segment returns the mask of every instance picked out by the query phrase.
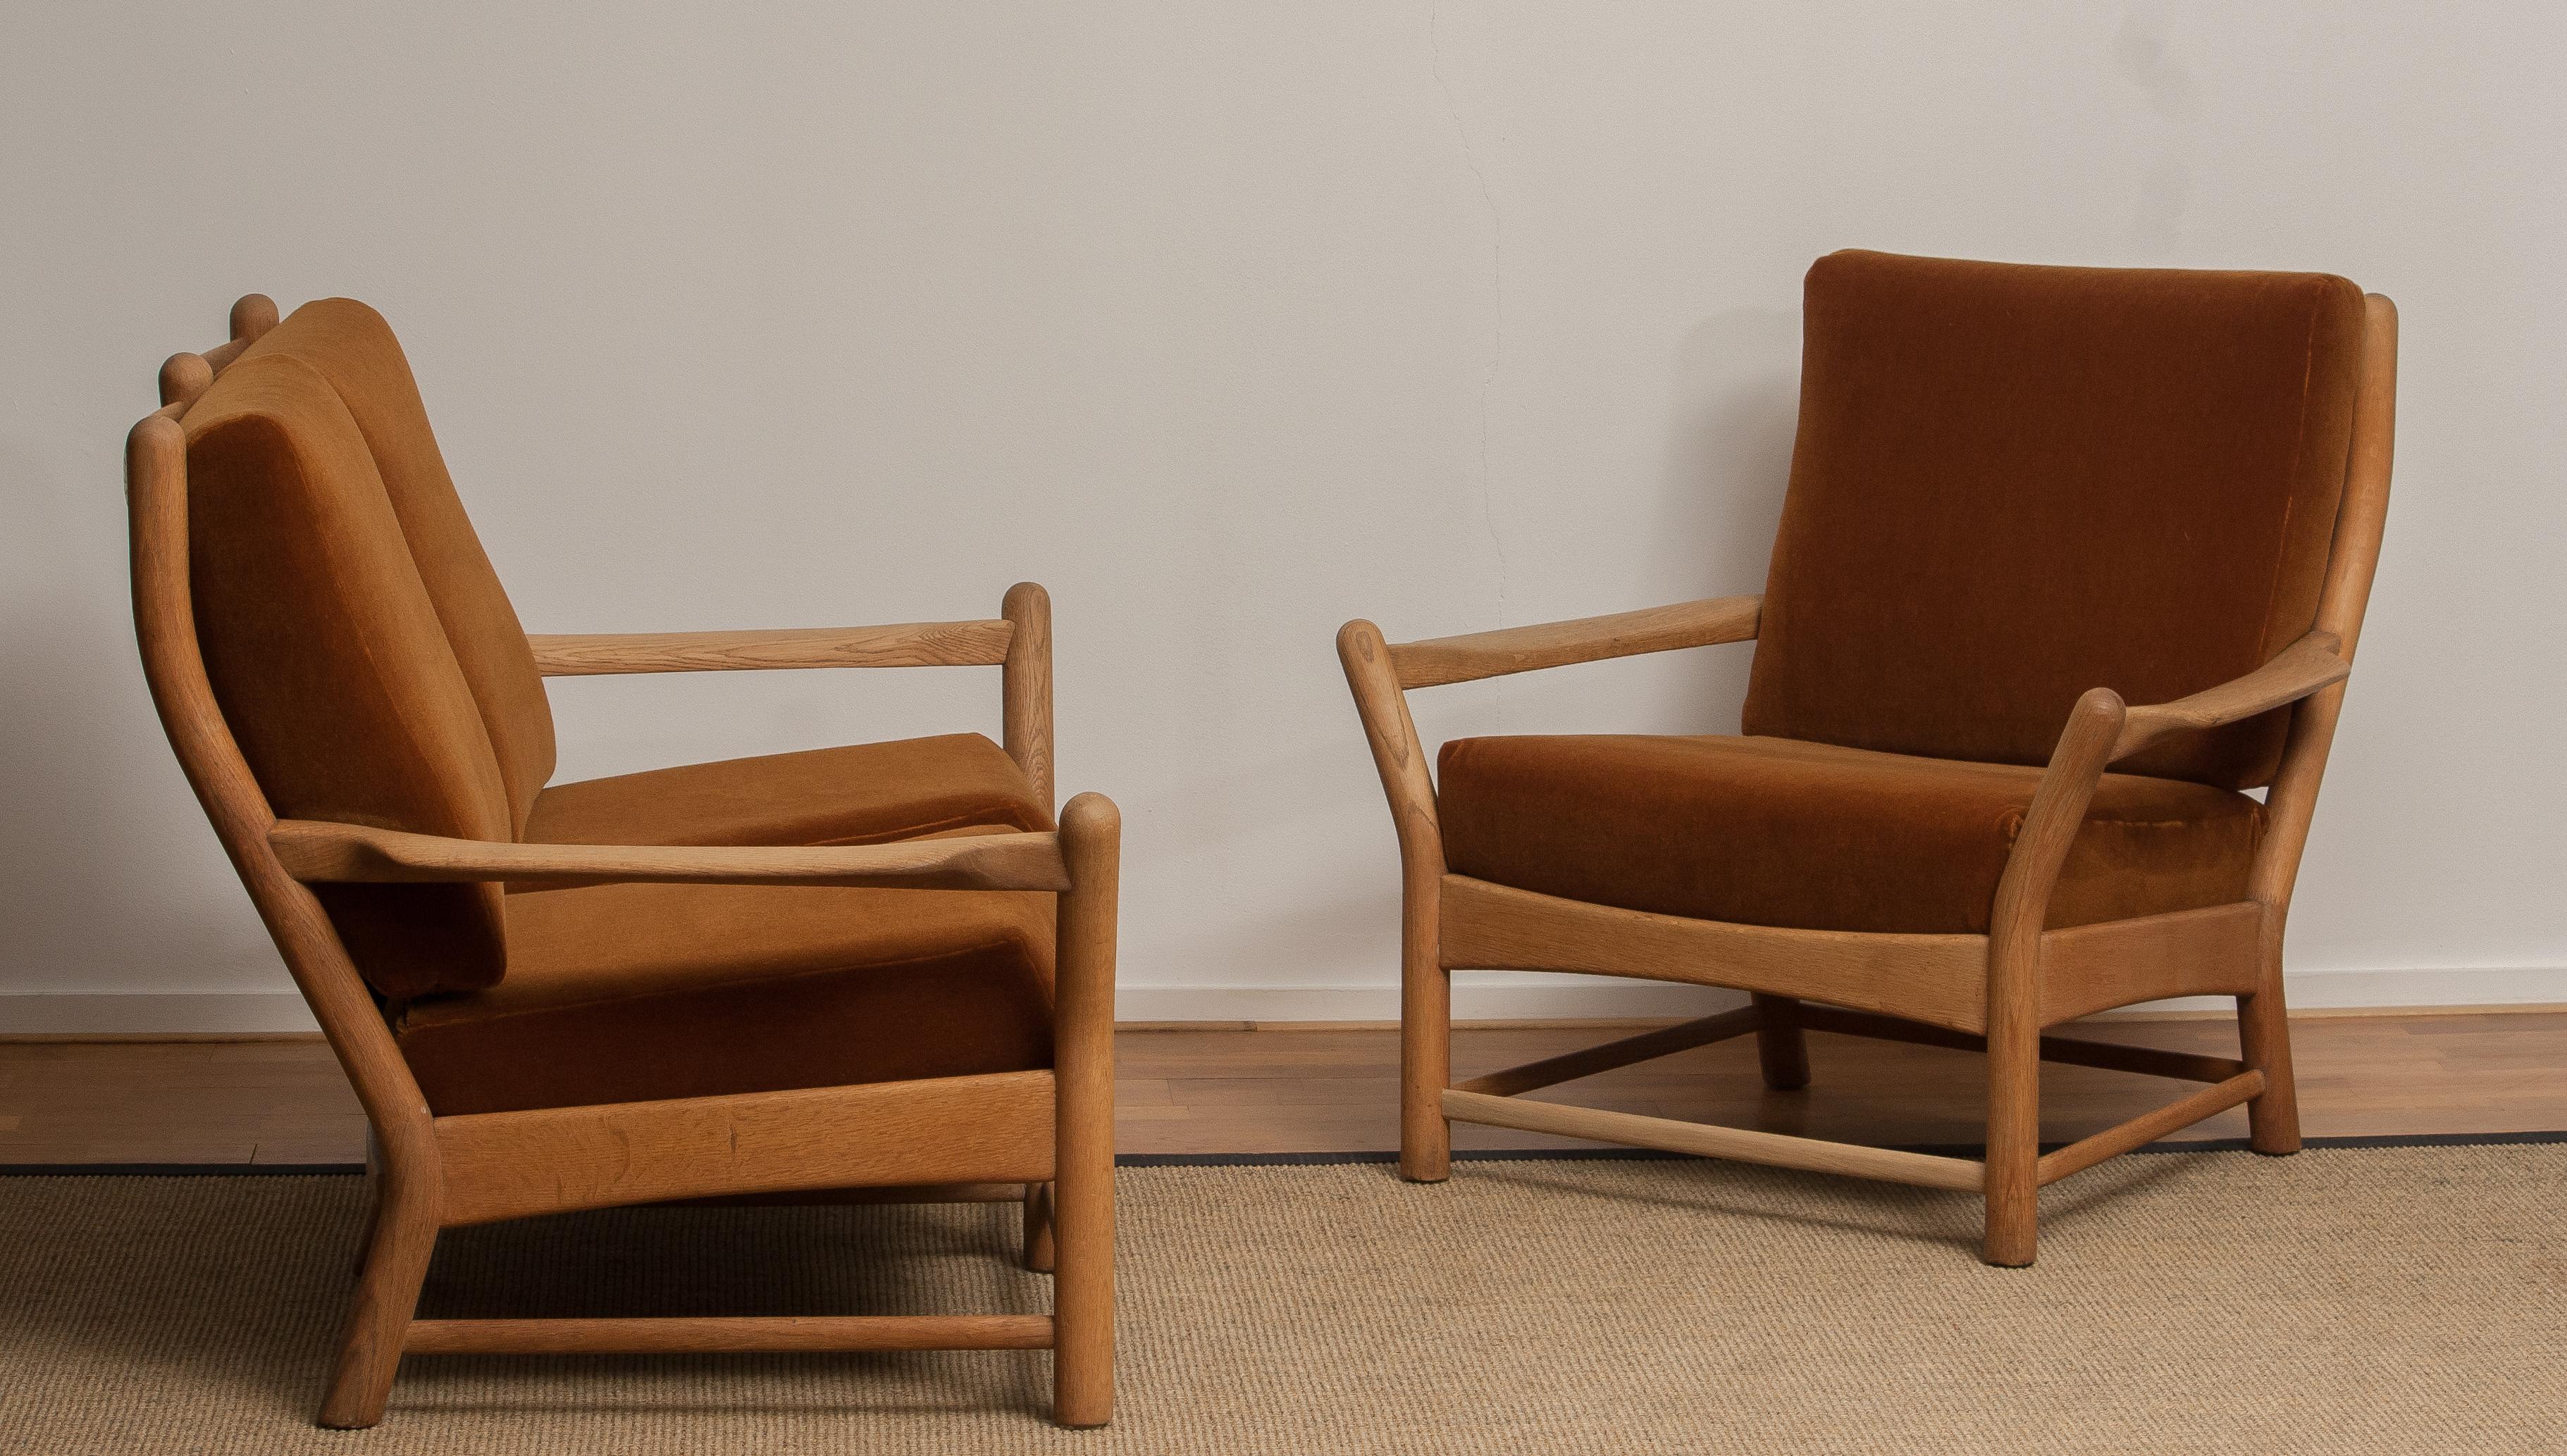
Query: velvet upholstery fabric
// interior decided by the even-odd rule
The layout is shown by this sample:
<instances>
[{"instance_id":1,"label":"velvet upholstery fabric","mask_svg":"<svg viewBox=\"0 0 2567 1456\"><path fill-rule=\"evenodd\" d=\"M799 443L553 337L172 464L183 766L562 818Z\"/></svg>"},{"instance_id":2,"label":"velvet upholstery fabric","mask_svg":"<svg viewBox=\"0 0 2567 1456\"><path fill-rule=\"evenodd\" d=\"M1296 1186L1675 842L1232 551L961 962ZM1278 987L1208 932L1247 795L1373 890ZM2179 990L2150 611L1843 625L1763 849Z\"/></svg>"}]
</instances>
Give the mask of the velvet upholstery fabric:
<instances>
[{"instance_id":1,"label":"velvet upholstery fabric","mask_svg":"<svg viewBox=\"0 0 2567 1456\"><path fill-rule=\"evenodd\" d=\"M514 837L511 802L481 717L357 421L329 380L300 360L282 354L236 360L187 412L189 566L195 630L213 692L252 772L278 816L356 823L433 835L504 841ZM318 885L316 890L362 974L379 992L396 998L496 983L506 968L500 887L495 885Z\"/></svg>"},{"instance_id":2,"label":"velvet upholstery fabric","mask_svg":"<svg viewBox=\"0 0 2567 1456\"><path fill-rule=\"evenodd\" d=\"M525 834L529 843L689 845L854 845L883 843L978 826L1037 832L1055 827L1019 769L995 743L980 734L957 734L729 760L551 786L538 797Z\"/></svg>"},{"instance_id":3,"label":"velvet upholstery fabric","mask_svg":"<svg viewBox=\"0 0 2567 1456\"><path fill-rule=\"evenodd\" d=\"M641 883L604 885L506 897L510 966L504 983L476 993L412 1002L394 1023L398 1043L436 1114L722 1094L1049 1067L1053 895L1038 893Z\"/></svg>"},{"instance_id":4,"label":"velvet upholstery fabric","mask_svg":"<svg viewBox=\"0 0 2567 1456\"><path fill-rule=\"evenodd\" d=\"M1843 931L1985 934L2002 870L2042 772L2033 767L1905 756L1772 737L1513 736L1450 741L1439 759L1439 809L1447 866L1458 874L1590 903L1737 923ZM2067 859L2048 912L2052 928L2243 900L2262 809L2243 793L2178 780L2106 774Z\"/></svg>"},{"instance_id":5,"label":"velvet upholstery fabric","mask_svg":"<svg viewBox=\"0 0 2567 1456\"><path fill-rule=\"evenodd\" d=\"M2253 670L2312 625L2344 475L2361 342L2363 298L2349 281L2324 275L2031 267L1848 252L1821 259L1807 275L1800 426L1744 713L1744 732L1900 753L2021 765L2044 764L2077 697L2104 685L2136 705L2177 698ZM2288 713L2161 743L2124 768L2234 789L2268 783L2278 764Z\"/></svg>"},{"instance_id":6,"label":"velvet upholstery fabric","mask_svg":"<svg viewBox=\"0 0 2567 1456\"><path fill-rule=\"evenodd\" d=\"M362 432L455 659L477 703L519 829L555 765L554 727L542 682L523 629L463 508L439 450L404 351L379 313L352 299L325 299L306 304L261 337L242 357L290 357L311 366L332 384Z\"/></svg>"}]
</instances>

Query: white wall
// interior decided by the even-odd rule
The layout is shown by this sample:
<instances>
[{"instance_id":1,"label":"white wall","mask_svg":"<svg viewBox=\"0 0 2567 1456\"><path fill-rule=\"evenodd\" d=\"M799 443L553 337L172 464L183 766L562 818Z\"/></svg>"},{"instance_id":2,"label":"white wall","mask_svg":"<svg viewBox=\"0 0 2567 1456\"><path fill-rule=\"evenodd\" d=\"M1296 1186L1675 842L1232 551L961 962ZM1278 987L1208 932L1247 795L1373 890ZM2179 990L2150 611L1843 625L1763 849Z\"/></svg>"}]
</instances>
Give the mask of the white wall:
<instances>
[{"instance_id":1,"label":"white wall","mask_svg":"<svg viewBox=\"0 0 2567 1456\"><path fill-rule=\"evenodd\" d=\"M253 1025L291 1016L284 977L159 739L130 643L118 451L166 353L212 345L234 294L364 297L396 321L488 548L536 631L838 623L990 614L1010 581L1042 580L1058 603L1061 785L1110 792L1127 811L1125 1009L1136 1016L1388 1015L1396 912L1390 830L1329 647L1341 619L1373 615L1396 639L1757 590L1789 453L1801 270L1840 245L2031 261L2326 269L2396 296L2407 320L2398 495L2365 648L2293 919L2302 1001L2567 1000L2567 792L2557 767L2564 295L2548 282L2561 232L2567 13L2552 5L808 5L788 14L670 4L609 20L585 7L12 6L0 23L0 398L6 774L0 774L0 984L8 1026ZM566 776L997 722L994 671L579 681L556 687ZM1420 694L1424 731L1731 729L1747 658L1733 647ZM1486 1013L1638 1006L1559 989L1465 1002Z\"/></svg>"}]
</instances>

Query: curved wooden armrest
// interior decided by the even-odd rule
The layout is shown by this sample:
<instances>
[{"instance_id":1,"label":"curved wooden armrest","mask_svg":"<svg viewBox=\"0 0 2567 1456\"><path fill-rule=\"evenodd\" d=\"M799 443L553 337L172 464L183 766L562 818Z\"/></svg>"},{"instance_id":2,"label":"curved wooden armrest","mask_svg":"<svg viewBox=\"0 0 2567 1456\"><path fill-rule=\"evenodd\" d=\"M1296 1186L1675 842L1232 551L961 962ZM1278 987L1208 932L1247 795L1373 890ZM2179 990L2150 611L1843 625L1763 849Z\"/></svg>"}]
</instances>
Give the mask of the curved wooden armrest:
<instances>
[{"instance_id":1,"label":"curved wooden armrest","mask_svg":"<svg viewBox=\"0 0 2567 1456\"><path fill-rule=\"evenodd\" d=\"M848 627L660 633L580 634L528 634L539 673L556 676L711 670L1005 664L1015 627L1008 619L988 619Z\"/></svg>"},{"instance_id":2,"label":"curved wooden armrest","mask_svg":"<svg viewBox=\"0 0 2567 1456\"><path fill-rule=\"evenodd\" d=\"M2348 677L2352 666L2340 653L2341 640L2335 633L2314 629L2250 673L2171 702L2129 708L2110 756L2113 761L2125 758L2170 734L2210 728L2243 720L2307 696Z\"/></svg>"},{"instance_id":3,"label":"curved wooden armrest","mask_svg":"<svg viewBox=\"0 0 2567 1456\"><path fill-rule=\"evenodd\" d=\"M865 846L799 847L653 847L529 844L460 840L330 822L282 820L270 831L269 844L288 874L305 882L416 882L470 881L552 882L661 881L1004 890L1067 890L1071 885L1056 833L994 834Z\"/></svg>"},{"instance_id":4,"label":"curved wooden armrest","mask_svg":"<svg viewBox=\"0 0 2567 1456\"><path fill-rule=\"evenodd\" d=\"M2314 629L2256 669L2230 681L2167 703L2129 708L2112 688L2098 687L2086 692L2071 711L2018 832L1996 894L1992 937L2016 941L2041 934L2052 888L2107 766L2172 733L2218 727L2288 704L2344 680L2351 670L2336 633Z\"/></svg>"},{"instance_id":5,"label":"curved wooden armrest","mask_svg":"<svg viewBox=\"0 0 2567 1456\"><path fill-rule=\"evenodd\" d=\"M1402 690L1434 686L1595 660L1749 639L1758 635L1762 596L1744 596L1705 600L1620 613L1394 644L1387 649Z\"/></svg>"}]
</instances>

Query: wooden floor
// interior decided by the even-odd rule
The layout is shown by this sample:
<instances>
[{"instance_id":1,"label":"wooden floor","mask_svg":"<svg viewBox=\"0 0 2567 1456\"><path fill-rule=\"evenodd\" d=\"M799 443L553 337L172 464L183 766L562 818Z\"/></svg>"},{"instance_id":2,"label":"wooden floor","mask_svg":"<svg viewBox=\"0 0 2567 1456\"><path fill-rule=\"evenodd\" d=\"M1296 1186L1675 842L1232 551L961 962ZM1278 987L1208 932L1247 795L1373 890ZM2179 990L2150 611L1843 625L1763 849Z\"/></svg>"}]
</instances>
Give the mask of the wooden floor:
<instances>
[{"instance_id":1,"label":"wooden floor","mask_svg":"<svg viewBox=\"0 0 2567 1456\"><path fill-rule=\"evenodd\" d=\"M0 1163L350 1163L362 1158L364 1119L325 1047L315 1039L223 1042L0 1042ZM1120 1147L1124 1152L1194 1153L1352 1151L1395 1147L1396 1033L1384 1028L1130 1029L1118 1035ZM2567 1130L2567 1011L2309 1018L2295 1024L2305 1130L2311 1136ZM1747 1038L1548 1090L1551 1099L1843 1140L1897 1145L1977 1143L1983 1102L1981 1060L1965 1053L1812 1034L1813 1086L1793 1094L1764 1091ZM2079 1137L2184 1093L2187 1085L2082 1068L2045 1068L2044 1138ZM1457 1079L1627 1034L1632 1023L1461 1029L1457 1034ZM2235 1056L2234 1025L2223 1020L2096 1023L2081 1034ZM1565 1138L1459 1125L1457 1147L1572 1147ZM2245 1117L2237 1109L2176 1136L2242 1137Z\"/></svg>"}]
</instances>

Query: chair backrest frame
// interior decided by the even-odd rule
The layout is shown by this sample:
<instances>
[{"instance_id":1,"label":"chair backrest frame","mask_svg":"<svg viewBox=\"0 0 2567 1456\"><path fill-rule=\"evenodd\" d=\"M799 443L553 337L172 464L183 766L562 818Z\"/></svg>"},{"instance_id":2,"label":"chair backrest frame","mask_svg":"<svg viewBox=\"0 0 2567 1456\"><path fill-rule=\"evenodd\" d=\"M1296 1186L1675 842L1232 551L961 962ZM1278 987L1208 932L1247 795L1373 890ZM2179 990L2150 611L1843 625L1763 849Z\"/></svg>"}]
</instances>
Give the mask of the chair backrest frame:
<instances>
[{"instance_id":1,"label":"chair backrest frame","mask_svg":"<svg viewBox=\"0 0 2567 1456\"><path fill-rule=\"evenodd\" d=\"M253 294L232 307L230 341L204 354L176 354L159 370L162 406L137 424L128 438L127 467L136 629L146 681L174 754L374 1128L385 1177L396 1181L438 1177L431 1113L377 1004L317 896L283 868L269 843L274 815L216 701L196 638L189 570L186 440L179 421L217 376L278 320L274 304Z\"/></svg>"},{"instance_id":2,"label":"chair backrest frame","mask_svg":"<svg viewBox=\"0 0 2567 1456\"><path fill-rule=\"evenodd\" d=\"M2382 294L2366 294L2361 367L2344 485L2314 626L2337 636L2341 657L2354 661L2383 544L2393 471L2397 385L2399 321L2395 304ZM2265 907L2268 934L2278 963L2279 941L2313 819L2315 804L2350 681L2326 687L2295 705L2278 770L2266 793L2265 826L2250 871L2249 896Z\"/></svg>"}]
</instances>

